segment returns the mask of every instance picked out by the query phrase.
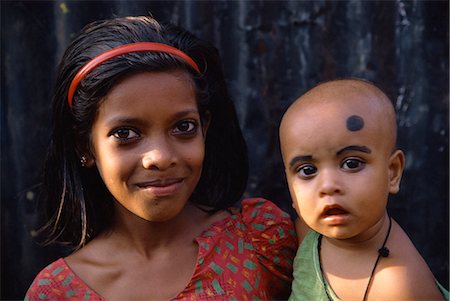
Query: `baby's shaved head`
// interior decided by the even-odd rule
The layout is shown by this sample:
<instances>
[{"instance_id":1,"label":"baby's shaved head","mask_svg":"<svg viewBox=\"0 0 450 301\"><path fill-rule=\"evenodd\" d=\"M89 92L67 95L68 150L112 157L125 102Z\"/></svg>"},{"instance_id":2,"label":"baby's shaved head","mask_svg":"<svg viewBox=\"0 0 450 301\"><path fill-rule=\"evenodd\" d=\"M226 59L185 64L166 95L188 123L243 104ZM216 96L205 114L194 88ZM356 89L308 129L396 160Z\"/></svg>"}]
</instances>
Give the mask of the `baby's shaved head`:
<instances>
[{"instance_id":1,"label":"baby's shaved head","mask_svg":"<svg viewBox=\"0 0 450 301\"><path fill-rule=\"evenodd\" d=\"M288 109L283 117L280 127L280 137L283 142L284 133L293 121L294 123L299 113L308 108L316 106L328 109L336 105L342 109L345 107L348 113L343 121L348 131L354 132L362 130L370 119L382 133L382 137L390 151L394 151L396 144L396 134L397 130L395 110L390 100L381 90L371 83L360 79L339 79L318 84L295 101ZM314 115L309 114L307 118L314 118Z\"/></svg>"},{"instance_id":2,"label":"baby's shaved head","mask_svg":"<svg viewBox=\"0 0 450 301\"><path fill-rule=\"evenodd\" d=\"M386 207L389 194L394 194L398 192L405 160L403 152L395 148L396 132L396 119L394 107L386 95L371 83L356 79L343 79L321 83L310 90L292 104L283 117L280 127L280 146L288 185L294 208L308 226L325 237L342 240L356 238L361 241L362 233L370 233L375 225L386 215Z\"/></svg>"}]
</instances>

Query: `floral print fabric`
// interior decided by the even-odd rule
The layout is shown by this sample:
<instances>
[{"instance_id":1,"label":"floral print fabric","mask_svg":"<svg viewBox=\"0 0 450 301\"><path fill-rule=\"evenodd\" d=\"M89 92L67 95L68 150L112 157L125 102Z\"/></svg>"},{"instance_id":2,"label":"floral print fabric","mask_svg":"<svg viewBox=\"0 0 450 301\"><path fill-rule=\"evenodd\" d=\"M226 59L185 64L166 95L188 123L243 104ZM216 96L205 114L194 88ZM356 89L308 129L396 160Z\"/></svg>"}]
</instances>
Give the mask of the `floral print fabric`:
<instances>
[{"instance_id":1,"label":"floral print fabric","mask_svg":"<svg viewBox=\"0 0 450 301\"><path fill-rule=\"evenodd\" d=\"M171 300L272 300L277 299L286 300L290 293L292 278L292 264L297 248L297 240L293 224L289 216L270 201L259 198L242 200L241 208L230 208L231 216L213 224L195 239L199 245L199 249L196 266L192 278L186 287L176 296ZM25 301L44 300L105 300L74 274L62 257L42 270L37 276L30 287L25 297Z\"/></svg>"}]
</instances>

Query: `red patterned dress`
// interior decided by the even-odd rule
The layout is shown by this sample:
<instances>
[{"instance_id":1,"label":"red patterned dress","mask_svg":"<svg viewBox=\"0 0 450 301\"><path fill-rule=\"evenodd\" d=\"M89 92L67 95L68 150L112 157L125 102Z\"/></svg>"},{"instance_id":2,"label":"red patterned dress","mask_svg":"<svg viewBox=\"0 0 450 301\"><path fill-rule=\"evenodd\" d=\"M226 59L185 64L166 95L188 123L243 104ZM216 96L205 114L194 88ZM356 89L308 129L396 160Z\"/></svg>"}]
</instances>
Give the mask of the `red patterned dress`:
<instances>
[{"instance_id":1,"label":"red patterned dress","mask_svg":"<svg viewBox=\"0 0 450 301\"><path fill-rule=\"evenodd\" d=\"M193 275L187 286L171 300L253 300L271 300L275 299L286 300L290 293L292 277L292 264L297 248L297 241L293 224L289 216L270 201L255 198L242 201L242 208L230 208L232 215L220 221L214 223L199 236L195 239L199 246L197 261ZM37 276L31 285L25 297L25 301L44 300L105 300L73 273L62 257L42 270Z\"/></svg>"}]
</instances>

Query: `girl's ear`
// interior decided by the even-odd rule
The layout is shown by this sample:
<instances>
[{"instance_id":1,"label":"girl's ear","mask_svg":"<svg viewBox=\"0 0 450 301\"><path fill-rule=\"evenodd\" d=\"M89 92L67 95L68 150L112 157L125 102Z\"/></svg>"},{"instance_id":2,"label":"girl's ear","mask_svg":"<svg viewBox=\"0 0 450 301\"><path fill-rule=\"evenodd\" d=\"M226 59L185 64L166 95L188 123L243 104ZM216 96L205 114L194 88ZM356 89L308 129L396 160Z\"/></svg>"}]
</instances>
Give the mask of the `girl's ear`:
<instances>
[{"instance_id":1,"label":"girl's ear","mask_svg":"<svg viewBox=\"0 0 450 301\"><path fill-rule=\"evenodd\" d=\"M389 159L389 193L394 194L398 192L399 191L400 183L405 164L405 158L404 153L400 150L396 150L391 156Z\"/></svg>"},{"instance_id":2,"label":"girl's ear","mask_svg":"<svg viewBox=\"0 0 450 301\"><path fill-rule=\"evenodd\" d=\"M75 151L80 162L80 165L83 167L89 168L95 165L95 159L93 154L89 147L83 147L80 145L84 145L79 141L77 141L77 143L75 147Z\"/></svg>"},{"instance_id":3,"label":"girl's ear","mask_svg":"<svg viewBox=\"0 0 450 301\"><path fill-rule=\"evenodd\" d=\"M209 127L211 119L211 115L209 111L206 111L203 119L202 120L202 130L203 136L205 139L207 131Z\"/></svg>"},{"instance_id":4,"label":"girl's ear","mask_svg":"<svg viewBox=\"0 0 450 301\"><path fill-rule=\"evenodd\" d=\"M82 155L80 158L80 163L82 167L84 167L89 168L94 166L95 165L95 161L91 155Z\"/></svg>"}]
</instances>

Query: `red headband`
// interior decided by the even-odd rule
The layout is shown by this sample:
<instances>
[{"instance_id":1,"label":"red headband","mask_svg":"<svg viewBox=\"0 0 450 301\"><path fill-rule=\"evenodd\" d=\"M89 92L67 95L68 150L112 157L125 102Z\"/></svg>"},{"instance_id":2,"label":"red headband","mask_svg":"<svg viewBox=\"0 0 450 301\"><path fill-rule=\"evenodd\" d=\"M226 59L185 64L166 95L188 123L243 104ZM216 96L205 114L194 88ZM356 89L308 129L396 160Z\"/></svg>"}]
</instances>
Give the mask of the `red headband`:
<instances>
[{"instance_id":1,"label":"red headband","mask_svg":"<svg viewBox=\"0 0 450 301\"><path fill-rule=\"evenodd\" d=\"M100 64L108 60L121 55L132 52L158 52L169 53L182 59L186 62L200 74L200 70L194 60L185 53L174 47L160 43L150 42L139 42L137 43L127 44L111 49L100 54L84 65L77 73L71 83L68 94L68 102L70 109L72 106L73 96L79 84L83 78Z\"/></svg>"}]
</instances>

